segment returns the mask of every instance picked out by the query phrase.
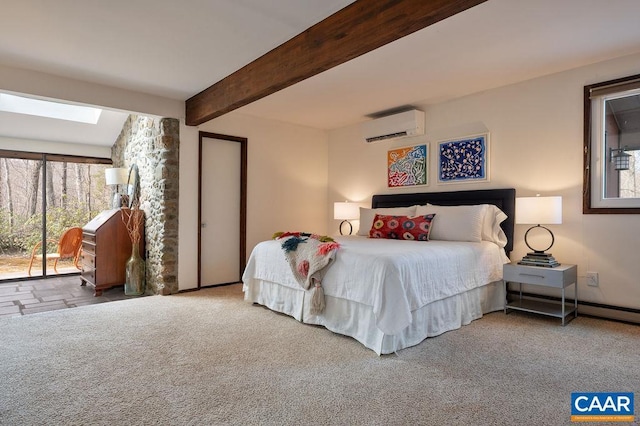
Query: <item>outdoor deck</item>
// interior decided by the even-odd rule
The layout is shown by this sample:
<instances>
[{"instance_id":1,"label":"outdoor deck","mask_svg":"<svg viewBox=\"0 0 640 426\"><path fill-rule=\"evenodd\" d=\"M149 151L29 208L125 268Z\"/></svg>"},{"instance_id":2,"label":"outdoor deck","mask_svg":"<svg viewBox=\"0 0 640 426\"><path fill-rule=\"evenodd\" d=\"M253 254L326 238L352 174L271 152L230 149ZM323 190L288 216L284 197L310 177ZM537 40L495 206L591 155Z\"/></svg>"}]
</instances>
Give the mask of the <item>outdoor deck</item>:
<instances>
[{"instance_id":1,"label":"outdoor deck","mask_svg":"<svg viewBox=\"0 0 640 426\"><path fill-rule=\"evenodd\" d=\"M123 286L116 287L103 291L102 296L94 297L94 290L91 285L81 286L79 274L60 275L45 279L0 282L0 317L25 315L35 313L76 307L86 305L126 299L131 297L125 296ZM5 273L0 278L4 279L9 278Z\"/></svg>"}]
</instances>

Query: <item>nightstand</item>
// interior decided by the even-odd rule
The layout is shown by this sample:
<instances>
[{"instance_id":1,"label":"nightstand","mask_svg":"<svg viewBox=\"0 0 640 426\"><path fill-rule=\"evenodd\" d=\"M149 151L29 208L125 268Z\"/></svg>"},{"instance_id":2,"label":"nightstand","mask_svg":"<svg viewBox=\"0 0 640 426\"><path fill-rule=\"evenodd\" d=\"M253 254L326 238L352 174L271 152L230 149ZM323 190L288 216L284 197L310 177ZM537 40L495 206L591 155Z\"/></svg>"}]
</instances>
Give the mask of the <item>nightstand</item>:
<instances>
[{"instance_id":1,"label":"nightstand","mask_svg":"<svg viewBox=\"0 0 640 426\"><path fill-rule=\"evenodd\" d=\"M569 321L577 316L578 312L577 301L577 265L563 264L554 268L520 265L514 262L503 266L503 275L505 294L507 296L508 282L519 283L519 298L510 302L506 299L504 310L505 314L512 310L524 311L561 318L563 326L567 323L566 319L573 313L573 317ZM535 285L561 289L561 304L541 300L523 299L522 284ZM573 284L574 287L574 304L565 303L565 289Z\"/></svg>"}]
</instances>

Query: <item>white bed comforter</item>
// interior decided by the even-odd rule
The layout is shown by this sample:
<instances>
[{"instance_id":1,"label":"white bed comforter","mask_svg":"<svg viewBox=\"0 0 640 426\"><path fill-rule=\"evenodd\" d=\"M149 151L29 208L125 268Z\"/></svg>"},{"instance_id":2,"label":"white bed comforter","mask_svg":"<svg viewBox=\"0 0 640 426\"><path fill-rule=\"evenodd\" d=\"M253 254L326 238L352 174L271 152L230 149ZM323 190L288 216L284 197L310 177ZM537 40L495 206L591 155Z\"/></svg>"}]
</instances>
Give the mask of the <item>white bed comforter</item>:
<instances>
[{"instance_id":1,"label":"white bed comforter","mask_svg":"<svg viewBox=\"0 0 640 426\"><path fill-rule=\"evenodd\" d=\"M327 271L322 283L325 295L351 300L372 307L378 329L387 334L397 334L411 324L412 319L411 312L428 304L502 279L502 264L510 262L504 251L494 243L484 241L479 243L439 241L423 242L381 239L353 236L335 238L341 245L334 262ZM252 252L243 275L244 282L254 279L270 281L301 290L293 275L280 246L282 241L271 240L259 243Z\"/></svg>"}]
</instances>

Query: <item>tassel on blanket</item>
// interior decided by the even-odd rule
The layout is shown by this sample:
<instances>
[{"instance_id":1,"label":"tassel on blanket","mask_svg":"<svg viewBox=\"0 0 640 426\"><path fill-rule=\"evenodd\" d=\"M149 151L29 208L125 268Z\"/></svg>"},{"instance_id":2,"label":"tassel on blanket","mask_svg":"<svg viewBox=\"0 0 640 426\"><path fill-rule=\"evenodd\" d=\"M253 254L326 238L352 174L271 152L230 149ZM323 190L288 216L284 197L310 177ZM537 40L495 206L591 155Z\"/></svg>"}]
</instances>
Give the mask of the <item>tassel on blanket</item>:
<instances>
[{"instance_id":1,"label":"tassel on blanket","mask_svg":"<svg viewBox=\"0 0 640 426\"><path fill-rule=\"evenodd\" d=\"M323 312L325 307L325 301L323 289L320 281L315 281L315 290L313 296L312 296L310 313L315 315L319 314Z\"/></svg>"}]
</instances>

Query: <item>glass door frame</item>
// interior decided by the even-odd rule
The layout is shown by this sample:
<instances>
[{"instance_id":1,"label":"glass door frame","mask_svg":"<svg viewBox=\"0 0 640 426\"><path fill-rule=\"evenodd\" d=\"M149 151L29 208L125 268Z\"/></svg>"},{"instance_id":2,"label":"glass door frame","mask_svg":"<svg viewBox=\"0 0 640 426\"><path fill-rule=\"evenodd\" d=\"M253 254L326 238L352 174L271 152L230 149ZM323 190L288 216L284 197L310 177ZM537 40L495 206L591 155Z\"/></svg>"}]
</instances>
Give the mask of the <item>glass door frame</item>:
<instances>
[{"instance_id":1,"label":"glass door frame","mask_svg":"<svg viewBox=\"0 0 640 426\"><path fill-rule=\"evenodd\" d=\"M47 162L59 162L89 164L113 165L112 158L89 157L72 155L30 152L22 151L6 150L0 149L0 158L29 160L42 161L41 183L41 196L42 208L41 212L42 216L41 233L42 262L40 265L42 275L12 278L4 279L0 279L0 284L8 282L45 279L50 277L63 275L68 276L79 275L81 271L69 273L50 275L47 274L47 258L46 258L47 244Z\"/></svg>"}]
</instances>

